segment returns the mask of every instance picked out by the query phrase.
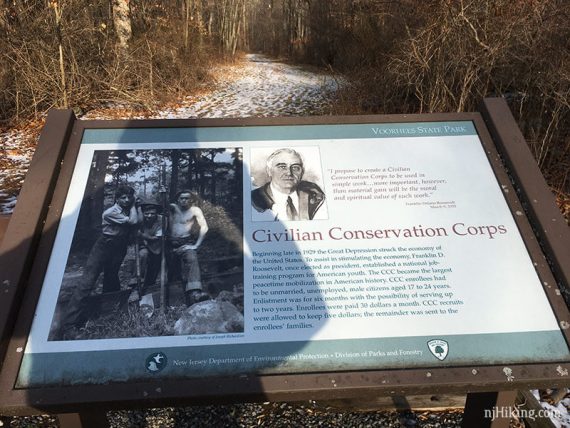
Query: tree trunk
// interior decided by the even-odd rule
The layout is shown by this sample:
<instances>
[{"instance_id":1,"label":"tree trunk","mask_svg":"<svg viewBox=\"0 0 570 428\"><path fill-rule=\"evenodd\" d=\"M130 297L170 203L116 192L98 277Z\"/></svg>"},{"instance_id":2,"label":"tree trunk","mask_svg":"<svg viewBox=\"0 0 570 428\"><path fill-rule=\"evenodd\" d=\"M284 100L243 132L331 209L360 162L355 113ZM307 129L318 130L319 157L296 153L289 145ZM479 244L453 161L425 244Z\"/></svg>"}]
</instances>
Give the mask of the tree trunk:
<instances>
[{"instance_id":1,"label":"tree trunk","mask_svg":"<svg viewBox=\"0 0 570 428\"><path fill-rule=\"evenodd\" d=\"M211 197L211 202L215 205L217 200L216 195L217 184L216 179L216 163L214 162L215 154L216 153L212 153L211 156L211 181L210 185Z\"/></svg>"},{"instance_id":2,"label":"tree trunk","mask_svg":"<svg viewBox=\"0 0 570 428\"><path fill-rule=\"evenodd\" d=\"M237 196L235 198L238 205L242 198L243 186L243 163L242 154L238 148L235 148L233 155L233 165L235 173L235 181L234 185L235 185L233 194Z\"/></svg>"},{"instance_id":3,"label":"tree trunk","mask_svg":"<svg viewBox=\"0 0 570 428\"><path fill-rule=\"evenodd\" d=\"M130 0L112 0L113 19L114 25L118 40L118 45L122 53L126 54L132 34L130 11L129 4Z\"/></svg>"},{"instance_id":4,"label":"tree trunk","mask_svg":"<svg viewBox=\"0 0 570 428\"><path fill-rule=\"evenodd\" d=\"M171 158L172 164L171 170L170 191L169 195L170 201L174 201L176 193L180 190L178 183L179 182L178 178L179 172L180 154L179 150L172 150L172 154Z\"/></svg>"},{"instance_id":5,"label":"tree trunk","mask_svg":"<svg viewBox=\"0 0 570 428\"><path fill-rule=\"evenodd\" d=\"M198 46L202 47L203 41L204 28L203 15L202 0L196 0L195 3L194 18L196 22L196 27L198 30Z\"/></svg>"},{"instance_id":6,"label":"tree trunk","mask_svg":"<svg viewBox=\"0 0 570 428\"><path fill-rule=\"evenodd\" d=\"M81 231L82 236L86 238L81 241L80 248L89 248L93 243L94 239L101 230L101 220L104 207L104 192L105 178L109 156L109 151L96 151L93 156L92 167L87 181L84 198L82 202L81 211L78 227Z\"/></svg>"},{"instance_id":7,"label":"tree trunk","mask_svg":"<svg viewBox=\"0 0 570 428\"><path fill-rule=\"evenodd\" d=\"M184 1L185 9L185 15L184 36L184 46L186 50L188 50L189 44L189 36L190 14L190 0L186 0Z\"/></svg>"},{"instance_id":8,"label":"tree trunk","mask_svg":"<svg viewBox=\"0 0 570 428\"><path fill-rule=\"evenodd\" d=\"M60 7L57 2L53 2L52 5L54 11L56 22L56 31L58 43L59 60L61 89L62 93L63 103L63 108L68 108L68 103L66 83L65 68L63 49L62 22L62 16Z\"/></svg>"}]
</instances>

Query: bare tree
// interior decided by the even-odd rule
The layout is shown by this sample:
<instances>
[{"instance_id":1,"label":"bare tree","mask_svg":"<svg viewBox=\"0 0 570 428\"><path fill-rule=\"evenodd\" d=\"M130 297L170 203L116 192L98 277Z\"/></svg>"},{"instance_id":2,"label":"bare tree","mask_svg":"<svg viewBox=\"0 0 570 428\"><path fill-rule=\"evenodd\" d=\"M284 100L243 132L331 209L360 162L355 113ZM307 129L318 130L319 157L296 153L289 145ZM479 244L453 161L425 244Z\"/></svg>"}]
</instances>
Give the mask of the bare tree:
<instances>
[{"instance_id":1,"label":"bare tree","mask_svg":"<svg viewBox=\"0 0 570 428\"><path fill-rule=\"evenodd\" d=\"M237 49L238 45L242 39L244 30L242 17L245 15L245 0L220 0L217 5L218 33L223 52L227 54L234 55Z\"/></svg>"},{"instance_id":2,"label":"bare tree","mask_svg":"<svg viewBox=\"0 0 570 428\"><path fill-rule=\"evenodd\" d=\"M117 37L120 50L124 55L127 51L129 46L129 42L132 36L132 29L130 11L130 0L112 0L113 21Z\"/></svg>"},{"instance_id":3,"label":"bare tree","mask_svg":"<svg viewBox=\"0 0 570 428\"><path fill-rule=\"evenodd\" d=\"M68 102L66 82L65 63L63 50L62 27L62 15L61 6L57 0L51 0L50 5L53 9L55 17L56 31L57 38L58 44L59 64L60 72L61 90L63 102L63 107L68 109Z\"/></svg>"}]
</instances>

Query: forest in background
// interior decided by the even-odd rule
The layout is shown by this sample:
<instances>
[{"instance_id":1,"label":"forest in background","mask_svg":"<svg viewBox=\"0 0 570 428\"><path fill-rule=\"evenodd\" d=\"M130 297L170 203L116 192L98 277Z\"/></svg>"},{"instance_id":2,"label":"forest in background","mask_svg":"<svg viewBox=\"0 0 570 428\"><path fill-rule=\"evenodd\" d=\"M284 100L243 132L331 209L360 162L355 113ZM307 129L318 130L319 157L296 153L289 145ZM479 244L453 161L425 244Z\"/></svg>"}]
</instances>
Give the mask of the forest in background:
<instances>
[{"instance_id":1,"label":"forest in background","mask_svg":"<svg viewBox=\"0 0 570 428\"><path fill-rule=\"evenodd\" d=\"M78 222L75 233L73 247L80 252L90 248L101 230L101 213L114 203L114 194L119 184L128 185L134 188L137 196L144 200L162 204L162 196L159 189L164 189L166 203L175 202L177 193L182 190L194 191L198 198L197 205L203 210L210 229L202 250L209 258L215 254L219 257L237 253L241 254L242 234L243 198L242 153L241 149L215 148L217 149L119 150L99 150L94 152Z\"/></svg>"},{"instance_id":2,"label":"forest in background","mask_svg":"<svg viewBox=\"0 0 570 428\"><path fill-rule=\"evenodd\" d=\"M261 52L296 62L309 63L343 73L350 83L340 95L330 114L448 112L474 111L484 96L505 96L542 170L555 190L568 194L570 162L570 3L565 0L391 0L2 0L0 14L0 120L7 125L38 116L51 107L74 108L80 111L107 104L127 104L143 110L186 95L211 83L210 69L244 51Z\"/></svg>"}]
</instances>

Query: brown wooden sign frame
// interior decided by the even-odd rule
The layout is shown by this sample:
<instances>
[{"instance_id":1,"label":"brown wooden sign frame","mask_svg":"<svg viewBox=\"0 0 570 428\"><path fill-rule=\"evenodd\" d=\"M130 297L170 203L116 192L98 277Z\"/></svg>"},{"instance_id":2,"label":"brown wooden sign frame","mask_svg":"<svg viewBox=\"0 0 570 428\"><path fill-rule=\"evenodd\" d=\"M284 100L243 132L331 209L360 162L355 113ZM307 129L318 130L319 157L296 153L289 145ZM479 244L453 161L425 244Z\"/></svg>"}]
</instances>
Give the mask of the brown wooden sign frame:
<instances>
[{"instance_id":1,"label":"brown wooden sign frame","mask_svg":"<svg viewBox=\"0 0 570 428\"><path fill-rule=\"evenodd\" d=\"M250 375L182 380L22 389L14 388L55 237L83 134L86 129L119 128L159 128L334 124L391 123L449 121L473 121L498 182L509 191L504 194L511 212L527 213L514 217L544 287L544 291L561 326L566 341L570 343L570 314L559 287L568 287L570 276L570 256L568 228L556 207L552 196L504 100L487 98L482 105L481 113L305 118L104 121L77 121L71 111L50 111L16 208L0 248L0 330L1 334L0 414L22 414L42 412L62 413L97 408L149 407L227 402L280 400L337 399L371 394L388 395L432 394L440 392L461 393L535 388L540 387L558 388L570 386L570 377L563 373L570 368L570 362L511 364L512 374L507 380L502 365L410 369L347 371L295 374Z\"/></svg>"}]
</instances>

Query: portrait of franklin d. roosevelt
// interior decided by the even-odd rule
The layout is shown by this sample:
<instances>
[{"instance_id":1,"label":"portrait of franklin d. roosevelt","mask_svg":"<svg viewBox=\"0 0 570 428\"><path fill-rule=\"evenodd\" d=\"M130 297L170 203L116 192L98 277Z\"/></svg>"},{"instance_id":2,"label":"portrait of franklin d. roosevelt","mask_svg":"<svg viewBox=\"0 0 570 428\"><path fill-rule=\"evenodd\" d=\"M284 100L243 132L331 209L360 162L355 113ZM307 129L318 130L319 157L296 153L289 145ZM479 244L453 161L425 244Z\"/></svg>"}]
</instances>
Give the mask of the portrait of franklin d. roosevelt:
<instances>
[{"instance_id":1,"label":"portrait of franklin d. roosevelt","mask_svg":"<svg viewBox=\"0 0 570 428\"><path fill-rule=\"evenodd\" d=\"M252 148L252 175L254 188L251 193L252 215L252 221L298 221L327 219L328 217L325 201L325 194L322 188L322 177L318 147L282 148L275 150L262 149L256 150ZM306 164L303 152L307 152L311 160L310 171Z\"/></svg>"}]
</instances>

